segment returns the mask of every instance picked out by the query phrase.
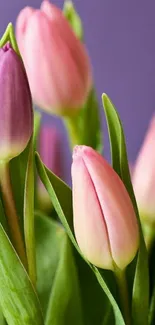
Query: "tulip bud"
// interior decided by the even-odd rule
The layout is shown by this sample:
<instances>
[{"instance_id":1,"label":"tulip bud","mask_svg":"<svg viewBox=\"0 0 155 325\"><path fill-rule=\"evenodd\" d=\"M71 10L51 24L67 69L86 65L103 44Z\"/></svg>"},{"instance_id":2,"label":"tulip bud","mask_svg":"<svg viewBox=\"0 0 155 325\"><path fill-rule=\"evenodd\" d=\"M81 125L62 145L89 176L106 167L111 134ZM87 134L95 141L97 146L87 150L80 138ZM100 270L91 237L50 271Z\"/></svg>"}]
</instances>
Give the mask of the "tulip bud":
<instances>
[{"instance_id":1,"label":"tulip bud","mask_svg":"<svg viewBox=\"0 0 155 325\"><path fill-rule=\"evenodd\" d=\"M61 143L60 134L56 128L45 125L44 124L41 128L39 140L39 151L43 162L46 166L48 168L55 174L59 177L62 177L62 160L61 158L62 154L61 149ZM52 207L51 201L49 195L40 179L39 178L38 189L38 200L39 208L49 213Z\"/></svg>"},{"instance_id":2,"label":"tulip bud","mask_svg":"<svg viewBox=\"0 0 155 325\"><path fill-rule=\"evenodd\" d=\"M49 3L49 1L44 0L40 10L34 10L31 8L26 8L21 11L17 20L17 25L16 27L18 44L24 61L30 84L31 89L34 102L47 111L58 115L71 116L76 114L79 109L83 106L92 87L92 77L89 59L84 46L77 38L67 20L59 8Z\"/></svg>"},{"instance_id":3,"label":"tulip bud","mask_svg":"<svg viewBox=\"0 0 155 325\"><path fill-rule=\"evenodd\" d=\"M155 117L153 117L148 130L142 147L139 153L134 169L132 181L133 181L133 185L137 202L141 217L145 220L151 222L155 222Z\"/></svg>"},{"instance_id":4,"label":"tulip bud","mask_svg":"<svg viewBox=\"0 0 155 325\"><path fill-rule=\"evenodd\" d=\"M0 160L4 160L8 161L14 157L18 155L25 149L32 134L33 126L33 120L32 105L31 96L27 79L24 67L21 59L11 47L10 43L7 43L4 47L0 49Z\"/></svg>"},{"instance_id":5,"label":"tulip bud","mask_svg":"<svg viewBox=\"0 0 155 325\"><path fill-rule=\"evenodd\" d=\"M91 148L84 146L78 146L74 148L72 170L73 194L73 203L74 225L75 235L80 248L85 257L93 264L104 269L114 270L118 268L122 270L132 261L135 256L138 249L139 241L139 232L138 225L134 210L130 198L124 185L120 178L104 158Z\"/></svg>"}]
</instances>

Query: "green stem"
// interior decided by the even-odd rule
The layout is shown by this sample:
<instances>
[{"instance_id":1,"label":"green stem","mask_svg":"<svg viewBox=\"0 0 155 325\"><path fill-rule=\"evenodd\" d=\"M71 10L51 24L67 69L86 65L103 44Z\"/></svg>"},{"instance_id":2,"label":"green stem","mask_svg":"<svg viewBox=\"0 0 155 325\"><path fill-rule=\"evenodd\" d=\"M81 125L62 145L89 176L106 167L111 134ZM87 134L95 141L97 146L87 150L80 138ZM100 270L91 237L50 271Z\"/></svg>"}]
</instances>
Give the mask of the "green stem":
<instances>
[{"instance_id":1,"label":"green stem","mask_svg":"<svg viewBox=\"0 0 155 325\"><path fill-rule=\"evenodd\" d=\"M127 285L126 279L125 270L116 270L115 273L115 275L119 291L120 297L120 299L121 307L125 322L126 325L131 325L131 320L129 304L128 290Z\"/></svg>"},{"instance_id":2,"label":"green stem","mask_svg":"<svg viewBox=\"0 0 155 325\"><path fill-rule=\"evenodd\" d=\"M18 218L14 201L11 183L10 175L9 162L1 161L0 164L0 186L2 195L2 199L9 230L10 238L14 247L22 262L25 267L27 267L27 262L25 250L24 243L21 232Z\"/></svg>"},{"instance_id":3,"label":"green stem","mask_svg":"<svg viewBox=\"0 0 155 325\"><path fill-rule=\"evenodd\" d=\"M77 145L81 144L80 136L80 132L79 127L77 122L78 120L78 116L74 116L74 117L71 118L71 117L64 118L64 123L68 132L68 133L70 144L71 149L73 149L74 146Z\"/></svg>"}]
</instances>

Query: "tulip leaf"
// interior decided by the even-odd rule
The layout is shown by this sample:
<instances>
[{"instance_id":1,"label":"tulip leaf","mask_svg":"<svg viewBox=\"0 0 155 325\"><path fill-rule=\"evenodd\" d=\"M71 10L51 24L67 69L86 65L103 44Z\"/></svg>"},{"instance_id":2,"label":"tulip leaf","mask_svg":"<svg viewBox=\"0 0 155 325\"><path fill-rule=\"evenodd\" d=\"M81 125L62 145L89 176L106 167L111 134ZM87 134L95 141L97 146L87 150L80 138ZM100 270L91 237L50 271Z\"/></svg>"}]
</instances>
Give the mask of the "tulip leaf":
<instances>
[{"instance_id":1,"label":"tulip leaf","mask_svg":"<svg viewBox=\"0 0 155 325\"><path fill-rule=\"evenodd\" d=\"M80 17L76 11L72 1L70 0L65 0L64 5L63 11L66 18L70 24L74 32L78 39L83 40L83 27L82 22L80 18Z\"/></svg>"},{"instance_id":2,"label":"tulip leaf","mask_svg":"<svg viewBox=\"0 0 155 325\"><path fill-rule=\"evenodd\" d=\"M36 285L36 266L35 249L35 245L34 224L34 157L33 142L31 138L31 141L29 149L29 154L26 173L25 187L24 194L24 230L25 240L26 252L28 264L28 272L31 280L34 286Z\"/></svg>"},{"instance_id":3,"label":"tulip leaf","mask_svg":"<svg viewBox=\"0 0 155 325\"><path fill-rule=\"evenodd\" d=\"M46 315L46 324L59 325L66 325L75 324L82 325L82 314L80 298L80 293L78 287L78 278L68 237L64 229L61 224L43 215L37 215L35 220L37 257L37 279L38 277L37 286L38 292L44 315Z\"/></svg>"},{"instance_id":4,"label":"tulip leaf","mask_svg":"<svg viewBox=\"0 0 155 325\"><path fill-rule=\"evenodd\" d=\"M43 325L43 320L39 302L35 292L27 274L7 236L1 225L0 226L0 288L0 304L5 317L7 321L8 325Z\"/></svg>"},{"instance_id":5,"label":"tulip leaf","mask_svg":"<svg viewBox=\"0 0 155 325\"><path fill-rule=\"evenodd\" d=\"M81 144L83 144L91 147L98 151L101 151L103 146L102 145L102 141L101 122L99 106L96 93L94 88L93 88L88 97L88 99L84 107L81 111L79 117L79 121L78 121L80 129Z\"/></svg>"},{"instance_id":6,"label":"tulip leaf","mask_svg":"<svg viewBox=\"0 0 155 325\"><path fill-rule=\"evenodd\" d=\"M30 144L31 140L30 139L29 143L23 152L18 156L12 159L10 162L11 179L12 183L14 198L18 216L20 221L21 229L24 236L24 213L23 209L24 203L25 180L29 154L30 148ZM39 113L35 111L34 118L34 127L33 138L34 150L36 147L37 139L39 131L40 125L40 120L41 118Z\"/></svg>"},{"instance_id":7,"label":"tulip leaf","mask_svg":"<svg viewBox=\"0 0 155 325\"><path fill-rule=\"evenodd\" d=\"M137 261L136 267L133 287L132 304L132 309L133 325L148 325L148 313L149 291L149 285L148 262L148 258L143 235L141 227L140 222L137 206L131 181L130 176L126 147L124 134L122 125L118 114L116 109L107 95L103 93L103 104L107 122L109 134L111 149L112 162L114 170L116 171L124 183L129 194L131 198L139 224L140 232L140 244Z\"/></svg>"},{"instance_id":8,"label":"tulip leaf","mask_svg":"<svg viewBox=\"0 0 155 325\"><path fill-rule=\"evenodd\" d=\"M20 56L20 54L16 39L13 26L12 23L9 23L1 39L0 40L0 48L4 46L7 42L10 42L12 47L16 53Z\"/></svg>"},{"instance_id":9,"label":"tulip leaf","mask_svg":"<svg viewBox=\"0 0 155 325\"><path fill-rule=\"evenodd\" d=\"M84 323L87 325L105 325L112 324L114 323L114 319L113 310L108 298L107 297L102 288L97 282L91 267L90 267L89 263L86 263L84 259L77 253L75 255L76 263L78 270L81 292L82 299L82 303L84 315ZM108 311L108 316L107 314Z\"/></svg>"},{"instance_id":10,"label":"tulip leaf","mask_svg":"<svg viewBox=\"0 0 155 325\"><path fill-rule=\"evenodd\" d=\"M151 325L155 324L155 287L154 287L150 303L149 316L149 325Z\"/></svg>"},{"instance_id":11,"label":"tulip leaf","mask_svg":"<svg viewBox=\"0 0 155 325\"><path fill-rule=\"evenodd\" d=\"M64 122L68 132L71 150L75 145L85 145L90 146L100 152L102 149L102 134L101 129L100 116L99 107L96 94L94 89L92 89L84 106L80 110L78 114L72 117L68 117L64 119Z\"/></svg>"},{"instance_id":12,"label":"tulip leaf","mask_svg":"<svg viewBox=\"0 0 155 325\"><path fill-rule=\"evenodd\" d=\"M22 153L18 156L14 158L10 161L10 168L11 180L13 191L15 203L17 211L23 236L24 236L24 229L23 222L24 216L23 214L24 198L25 181L27 165L29 153L30 143L28 145Z\"/></svg>"},{"instance_id":13,"label":"tulip leaf","mask_svg":"<svg viewBox=\"0 0 155 325\"><path fill-rule=\"evenodd\" d=\"M3 205L2 202L2 197L0 192L0 223L4 229L7 234L8 234L8 227L6 218Z\"/></svg>"},{"instance_id":14,"label":"tulip leaf","mask_svg":"<svg viewBox=\"0 0 155 325\"><path fill-rule=\"evenodd\" d=\"M73 244L79 253L82 257L84 259L75 239L74 234L73 228L72 207L72 194L71 190L68 186L45 167L40 158L38 154L36 154L36 164L39 175L45 187L48 192L51 199L53 205L67 233ZM100 285L112 304L114 313L115 315L115 319L116 325L125 325L123 317L115 299L112 294L98 269L90 264L89 262L85 260L88 264L94 273Z\"/></svg>"},{"instance_id":15,"label":"tulip leaf","mask_svg":"<svg viewBox=\"0 0 155 325\"><path fill-rule=\"evenodd\" d=\"M71 244L68 236L64 232L64 237L62 242L61 255L59 261L58 266L55 277L48 307L46 321L45 325L73 325L71 324L79 325L83 325L83 319L81 305L81 300L77 272L74 261L72 251Z\"/></svg>"},{"instance_id":16,"label":"tulip leaf","mask_svg":"<svg viewBox=\"0 0 155 325\"><path fill-rule=\"evenodd\" d=\"M6 324L3 314L1 307L0 308L0 324L2 325L6 325Z\"/></svg>"},{"instance_id":17,"label":"tulip leaf","mask_svg":"<svg viewBox=\"0 0 155 325\"><path fill-rule=\"evenodd\" d=\"M48 303L54 280L60 257L62 245L64 237L64 230L62 226L57 222L46 216L37 211L35 219L35 227L36 249L37 273L37 290L39 298L42 307L44 318L47 310ZM46 277L46 282L45 280Z\"/></svg>"},{"instance_id":18,"label":"tulip leaf","mask_svg":"<svg viewBox=\"0 0 155 325\"><path fill-rule=\"evenodd\" d=\"M10 23L9 23L5 31L0 40L0 48L1 48L9 41L10 27Z\"/></svg>"}]
</instances>

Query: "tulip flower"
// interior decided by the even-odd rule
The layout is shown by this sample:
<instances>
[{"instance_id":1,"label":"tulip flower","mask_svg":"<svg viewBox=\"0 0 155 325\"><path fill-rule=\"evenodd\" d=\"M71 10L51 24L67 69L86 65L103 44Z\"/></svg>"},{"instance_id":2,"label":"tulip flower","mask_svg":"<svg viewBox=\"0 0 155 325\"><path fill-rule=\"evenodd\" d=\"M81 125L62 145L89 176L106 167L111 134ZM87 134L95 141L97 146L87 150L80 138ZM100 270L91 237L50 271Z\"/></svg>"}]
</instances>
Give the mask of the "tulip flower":
<instances>
[{"instance_id":1,"label":"tulip flower","mask_svg":"<svg viewBox=\"0 0 155 325\"><path fill-rule=\"evenodd\" d=\"M43 162L46 166L48 168L55 174L59 177L62 177L62 162L61 155L62 157L61 148L61 143L60 134L58 130L54 127L46 126L48 125L43 125L41 128L39 140L39 149L40 155L43 161ZM46 190L40 179L39 178L38 189L38 202L40 209L45 211L48 212L50 211L52 206L51 201L49 195Z\"/></svg>"},{"instance_id":2,"label":"tulip flower","mask_svg":"<svg viewBox=\"0 0 155 325\"><path fill-rule=\"evenodd\" d=\"M12 190L10 173L9 162L10 160L20 154L26 147L32 134L33 128L33 120L32 103L30 91L26 74L23 63L19 55L14 51L9 42L0 49L0 158L1 162L0 167L0 186L4 209L8 225L10 238L12 243L25 267L27 267L27 261L25 251L25 247L22 236Z\"/></svg>"},{"instance_id":3,"label":"tulip flower","mask_svg":"<svg viewBox=\"0 0 155 325\"><path fill-rule=\"evenodd\" d=\"M72 116L76 114L79 109L83 106L92 87L92 77L90 64L88 55L84 46L76 36L73 31L69 23L63 14L62 11L48 1L44 0L39 11L31 8L27 7L21 11L17 20L16 30L18 43L24 62L28 76L31 90L34 102L47 111L57 115L68 116Z\"/></svg>"},{"instance_id":4,"label":"tulip flower","mask_svg":"<svg viewBox=\"0 0 155 325\"><path fill-rule=\"evenodd\" d=\"M85 258L95 265L104 269L115 270L115 268L122 270L132 261L135 256L138 249L139 241L139 232L138 225L133 206L127 191L122 181L105 159L90 147L82 146L76 146L73 155L72 173L73 191L73 203L74 225L75 235L79 246Z\"/></svg>"},{"instance_id":5,"label":"tulip flower","mask_svg":"<svg viewBox=\"0 0 155 325\"><path fill-rule=\"evenodd\" d=\"M134 171L132 180L136 198L141 217L145 219L150 222L155 222L155 117L153 117L148 130L142 147L139 153L136 163L134 167Z\"/></svg>"},{"instance_id":6,"label":"tulip flower","mask_svg":"<svg viewBox=\"0 0 155 325\"><path fill-rule=\"evenodd\" d=\"M24 67L21 59L11 47L10 43L7 43L4 47L0 49L0 114L0 159L3 160L8 161L12 158L18 155L25 149L32 134L33 126L33 122L32 103L30 91Z\"/></svg>"}]
</instances>

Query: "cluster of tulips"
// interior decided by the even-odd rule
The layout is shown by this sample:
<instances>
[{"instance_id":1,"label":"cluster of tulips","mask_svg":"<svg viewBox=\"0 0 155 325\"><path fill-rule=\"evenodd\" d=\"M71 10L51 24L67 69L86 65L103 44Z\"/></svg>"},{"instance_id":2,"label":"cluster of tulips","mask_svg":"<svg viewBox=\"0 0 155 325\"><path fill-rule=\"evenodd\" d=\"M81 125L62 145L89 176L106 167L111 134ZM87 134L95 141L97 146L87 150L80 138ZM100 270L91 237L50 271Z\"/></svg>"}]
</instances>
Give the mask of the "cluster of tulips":
<instances>
[{"instance_id":1,"label":"cluster of tulips","mask_svg":"<svg viewBox=\"0 0 155 325\"><path fill-rule=\"evenodd\" d=\"M0 325L7 325L125 325L153 325L155 321L155 203L155 118L153 117L135 166L129 166L123 129L117 110L107 95L103 94L102 99L109 135L111 154L111 164L108 163L102 154L102 135L99 105L96 95L89 56L85 47L82 22L71 1L67 0L62 11L47 0L44 0L39 10L28 7L22 10L17 19L15 38L13 27L10 23L0 41ZM72 180L72 190L63 180L63 161L61 137L55 126L41 124L41 114L33 108L32 102L48 114L57 115L64 123L68 136L71 151L73 151L71 172Z\"/></svg>"}]
</instances>

